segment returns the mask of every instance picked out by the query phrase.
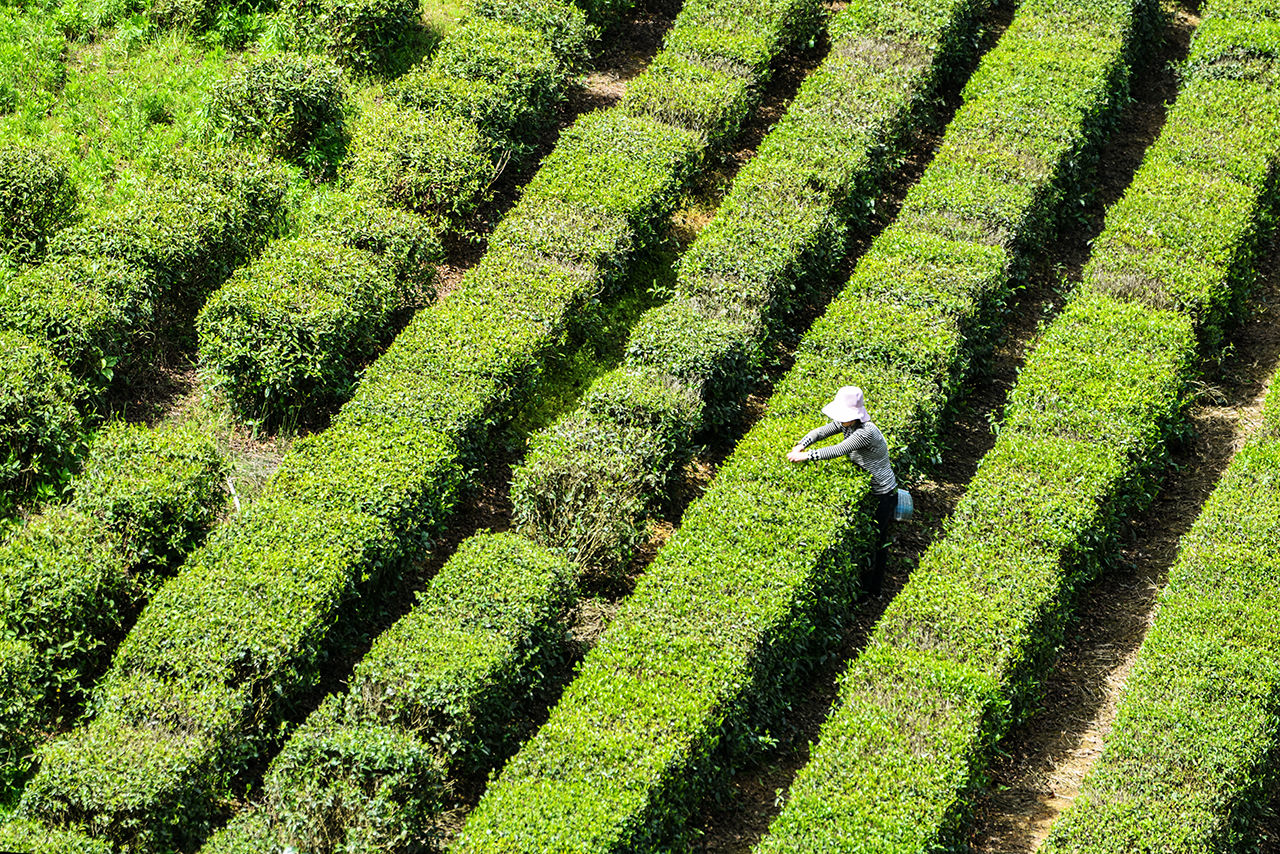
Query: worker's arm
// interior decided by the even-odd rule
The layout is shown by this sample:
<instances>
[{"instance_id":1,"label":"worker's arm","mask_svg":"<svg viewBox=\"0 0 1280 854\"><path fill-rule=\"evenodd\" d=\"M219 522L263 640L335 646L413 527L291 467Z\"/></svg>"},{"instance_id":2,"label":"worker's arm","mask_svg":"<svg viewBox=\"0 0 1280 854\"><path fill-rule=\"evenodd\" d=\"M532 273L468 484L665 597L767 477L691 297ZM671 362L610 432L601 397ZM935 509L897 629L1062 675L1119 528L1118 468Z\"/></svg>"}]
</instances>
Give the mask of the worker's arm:
<instances>
[{"instance_id":1,"label":"worker's arm","mask_svg":"<svg viewBox=\"0 0 1280 854\"><path fill-rule=\"evenodd\" d=\"M870 439L866 431L858 430L838 444L808 451L808 459L812 461L829 460L838 458L847 455L853 450L865 448Z\"/></svg>"},{"instance_id":2,"label":"worker's arm","mask_svg":"<svg viewBox=\"0 0 1280 854\"><path fill-rule=\"evenodd\" d=\"M824 424L806 434L797 444L795 448L799 450L805 450L813 443L822 439L835 435L841 431L841 427L834 422L829 420Z\"/></svg>"}]
</instances>

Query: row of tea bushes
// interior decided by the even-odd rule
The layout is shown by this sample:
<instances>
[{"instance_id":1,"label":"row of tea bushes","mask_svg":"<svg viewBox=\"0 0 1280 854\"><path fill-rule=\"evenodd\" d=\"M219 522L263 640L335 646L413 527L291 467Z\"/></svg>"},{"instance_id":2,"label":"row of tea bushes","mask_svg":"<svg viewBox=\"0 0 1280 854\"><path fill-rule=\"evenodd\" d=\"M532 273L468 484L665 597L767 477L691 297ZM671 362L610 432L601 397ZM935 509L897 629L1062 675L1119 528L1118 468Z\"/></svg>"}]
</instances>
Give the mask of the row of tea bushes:
<instances>
[{"instance_id":1,"label":"row of tea bushes","mask_svg":"<svg viewBox=\"0 0 1280 854\"><path fill-rule=\"evenodd\" d=\"M813 298L843 257L847 229L868 212L882 179L927 115L938 86L972 50L973 32L985 3L968 0L892 4L863 0L839 12L830 23L831 53L804 82L789 109L739 174L722 206L681 260L674 300L645 314L633 331L623 366L598 380L576 410L536 437L526 462L514 473L512 493L516 523L539 541L566 550L581 565L600 568L622 565L647 533L646 519L697 432L732 429L744 399L760 375L769 325L787 316L789 304Z\"/></svg>"},{"instance_id":2,"label":"row of tea bushes","mask_svg":"<svg viewBox=\"0 0 1280 854\"><path fill-rule=\"evenodd\" d=\"M259 804L244 810L203 848L206 854L276 850L413 850L438 839L447 776L480 774L510 752L520 731L521 711L538 685L567 659L564 616L575 595L574 572L567 562L512 534L480 534L466 541L433 580L409 614L380 636L355 670L343 695L330 695L285 744L267 772Z\"/></svg>"},{"instance_id":3,"label":"row of tea bushes","mask_svg":"<svg viewBox=\"0 0 1280 854\"><path fill-rule=\"evenodd\" d=\"M1257 827L1275 790L1276 771L1273 760L1280 737L1280 658L1280 624L1276 620L1280 567L1280 395L1273 377L1263 425L1234 458L1190 532L1185 537L1159 602L1156 621L1143 644L1120 701L1116 720L1100 759L1085 779L1079 796L1054 826L1044 849L1049 852L1188 852L1248 850L1258 842Z\"/></svg>"},{"instance_id":4,"label":"row of tea bushes","mask_svg":"<svg viewBox=\"0 0 1280 854\"><path fill-rule=\"evenodd\" d=\"M0 633L12 642L4 648L5 672L21 671L32 690L26 714L0 723L4 783L10 783L28 768L27 755L42 732L55 728L62 712L74 712L84 703L91 678L102 670L110 653L146 597L204 536L225 504L225 465L211 439L191 429L152 429L117 425L102 430L96 438L80 475L73 481L74 500L28 519L0 545Z\"/></svg>"},{"instance_id":5,"label":"row of tea bushes","mask_svg":"<svg viewBox=\"0 0 1280 854\"><path fill-rule=\"evenodd\" d=\"M201 361L211 388L221 389L241 417L275 422L324 411L347 398L360 369L382 348L393 329L394 310L431 291L432 265L442 257L438 235L460 224L481 201L496 173L509 158L522 154L530 140L553 119L556 105L566 96L571 68L582 60L597 31L581 8L561 0L528 0L521 4L483 6L444 38L437 52L390 86L392 98L370 108L353 129L343 175L346 192L379 212L374 218L419 218L420 241L412 254L421 266L401 286L377 254L328 229L329 238L310 233L249 266L210 299L197 321ZM236 99L225 99L228 127L283 127L248 109L252 87L235 85ZM312 97L311 85L296 85L290 64L277 64L245 78L265 76L275 83L256 87L294 89L316 113L329 99ZM290 108L288 130L274 145L295 151L319 132L311 123L296 128L297 110Z\"/></svg>"},{"instance_id":6,"label":"row of tea bushes","mask_svg":"<svg viewBox=\"0 0 1280 854\"><path fill-rule=\"evenodd\" d=\"M864 652L844 676L840 699L761 852L853 850L870 842L901 851L931 851L955 838L992 744L1024 712L1060 642L1078 590L1097 570L1123 520L1154 495L1197 356L1197 336L1208 341L1251 284L1254 258L1273 221L1280 150L1280 96L1271 53L1257 56L1258 36L1277 29L1256 5L1231 1L1209 6L1192 46L1184 88L1125 196L1111 209L1079 290L1030 354L1011 396L996 445L984 458L941 539L935 542L882 618ZM1118 827L1106 831L1123 850L1166 850L1164 845L1126 847ZM1244 74L1230 72L1231 64L1247 57Z\"/></svg>"},{"instance_id":7,"label":"row of tea bushes","mask_svg":"<svg viewBox=\"0 0 1280 854\"><path fill-rule=\"evenodd\" d=\"M49 243L46 260L0 284L0 363L7 365L0 392L0 430L7 440L0 502L7 507L42 482L66 479L84 433L76 407L109 385L120 366L140 351L137 345L166 328L181 330L207 294L264 245L279 227L287 181L281 169L260 160L207 153L177 155L167 174L157 176L143 193L124 205L92 215L57 232Z\"/></svg>"},{"instance_id":8,"label":"row of tea bushes","mask_svg":"<svg viewBox=\"0 0 1280 854\"><path fill-rule=\"evenodd\" d=\"M830 644L832 624L857 592L857 564L867 555L872 537L867 476L843 461L819 467L788 464L783 454L821 418L820 407L841 384L857 383L867 390L870 411L897 449L926 441L970 350L982 342L968 340L988 306L1011 289L1011 269L1025 258L1019 249L1045 239L1069 189L1126 92L1130 53L1148 38L1154 5L1106 0L1026 3L975 73L931 167L909 194L899 219L873 244L844 292L807 336L762 421L748 434L651 566L587 658L545 725L490 785L461 834L457 852L665 850L680 834L690 813L742 752L753 750L759 731L790 703L790 693L812 659L804 652Z\"/></svg>"},{"instance_id":9,"label":"row of tea bushes","mask_svg":"<svg viewBox=\"0 0 1280 854\"><path fill-rule=\"evenodd\" d=\"M673 206L686 176L706 150L706 135L617 109L586 116L564 133L515 207L493 234L487 255L444 300L422 311L373 365L329 430L295 445L256 503L216 532L143 612L97 690L96 717L81 729L40 749L41 768L25 789L16 817L58 826L84 825L90 833L135 846L189 846L208 833L234 778L271 741L274 721L314 683L331 641L330 630L366 583L417 550L446 516L464 476L463 452L484 448L487 425L510 418L513 402L536 390L541 367L591 314L583 311L618 275L632 249ZM818 10L811 0L745 6L723 0L697 0L676 19L719 17L728 33L740 29L781 48L786 31L799 38ZM709 46L707 62L721 61Z\"/></svg>"}]
</instances>

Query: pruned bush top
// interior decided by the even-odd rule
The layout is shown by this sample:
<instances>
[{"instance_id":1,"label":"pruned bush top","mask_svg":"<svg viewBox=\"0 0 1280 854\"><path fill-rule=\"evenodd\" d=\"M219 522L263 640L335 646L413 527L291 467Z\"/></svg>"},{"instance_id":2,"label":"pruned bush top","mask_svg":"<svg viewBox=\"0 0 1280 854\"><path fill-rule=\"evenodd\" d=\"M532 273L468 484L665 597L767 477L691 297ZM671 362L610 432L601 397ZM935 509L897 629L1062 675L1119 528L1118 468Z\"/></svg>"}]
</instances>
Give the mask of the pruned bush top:
<instances>
[{"instance_id":1,"label":"pruned bush top","mask_svg":"<svg viewBox=\"0 0 1280 854\"><path fill-rule=\"evenodd\" d=\"M235 408L248 417L278 417L345 397L353 381L356 367L371 356L389 331L389 317L396 306L399 287L391 266L374 253L307 239L293 239L274 245L259 261L239 272L210 299L197 318L201 362L215 386L224 390Z\"/></svg>"},{"instance_id":2,"label":"pruned bush top","mask_svg":"<svg viewBox=\"0 0 1280 854\"><path fill-rule=\"evenodd\" d=\"M128 352L131 343L150 330L154 307L151 280L136 267L116 258L75 256L55 259L32 268L0 286L0 326L19 330L45 343L77 379L94 385L109 382L117 358Z\"/></svg>"},{"instance_id":3,"label":"pruned bush top","mask_svg":"<svg viewBox=\"0 0 1280 854\"><path fill-rule=\"evenodd\" d=\"M286 16L293 22L303 45L327 50L340 65L359 71L372 71L386 67L409 35L421 26L418 0L287 0L283 5Z\"/></svg>"},{"instance_id":4,"label":"pruned bush top","mask_svg":"<svg viewBox=\"0 0 1280 854\"><path fill-rule=\"evenodd\" d=\"M8 253L20 260L33 260L43 253L47 240L54 231L67 224L75 211L78 196L65 162L50 150L24 144L0 143L0 253Z\"/></svg>"},{"instance_id":5,"label":"pruned bush top","mask_svg":"<svg viewBox=\"0 0 1280 854\"><path fill-rule=\"evenodd\" d=\"M44 346L17 332L0 331L0 512L7 511L16 499L40 481L57 476L73 457L82 437L81 421L73 402L77 387L59 363Z\"/></svg>"},{"instance_id":6,"label":"pruned bush top","mask_svg":"<svg viewBox=\"0 0 1280 854\"><path fill-rule=\"evenodd\" d=\"M349 183L358 195L385 204L424 214L433 214L456 220L469 212L494 173L486 146L474 124L467 120L428 113L386 101L362 116L359 132L353 135L348 162Z\"/></svg>"},{"instance_id":7,"label":"pruned bush top","mask_svg":"<svg viewBox=\"0 0 1280 854\"><path fill-rule=\"evenodd\" d=\"M60 257L79 255L113 257L130 263L153 275L159 297L202 301L202 294L219 283L265 241L267 235L253 233L252 210L241 201L205 182L156 176L144 195L60 232L50 246L50 254Z\"/></svg>"},{"instance_id":8,"label":"pruned bush top","mask_svg":"<svg viewBox=\"0 0 1280 854\"><path fill-rule=\"evenodd\" d=\"M211 121L235 138L260 139L273 155L292 160L303 158L309 150L331 151L342 144L345 90L342 72L331 59L321 56L284 53L251 61L213 89L210 95L208 108Z\"/></svg>"}]
</instances>

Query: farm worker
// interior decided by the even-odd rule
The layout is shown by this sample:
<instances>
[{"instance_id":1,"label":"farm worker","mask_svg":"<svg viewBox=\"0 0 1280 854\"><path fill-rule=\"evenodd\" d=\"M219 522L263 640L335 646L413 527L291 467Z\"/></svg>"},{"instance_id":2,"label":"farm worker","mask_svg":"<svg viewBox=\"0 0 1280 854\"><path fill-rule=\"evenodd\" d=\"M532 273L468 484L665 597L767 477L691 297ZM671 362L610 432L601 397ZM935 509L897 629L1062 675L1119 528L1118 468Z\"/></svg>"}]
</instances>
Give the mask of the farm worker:
<instances>
[{"instance_id":1,"label":"farm worker","mask_svg":"<svg viewBox=\"0 0 1280 854\"><path fill-rule=\"evenodd\" d=\"M876 498L875 520L877 528L871 571L865 586L872 595L879 595L884 579L889 541L889 531L897 504L897 480L889 461L887 444L881 432L870 420L864 404L862 390L855 386L844 386L837 391L833 400L821 409L830 421L805 435L786 456L793 464L814 460L830 460L845 456L870 474L872 491ZM843 432L843 439L837 444L814 450L806 450L816 441L833 436Z\"/></svg>"}]
</instances>

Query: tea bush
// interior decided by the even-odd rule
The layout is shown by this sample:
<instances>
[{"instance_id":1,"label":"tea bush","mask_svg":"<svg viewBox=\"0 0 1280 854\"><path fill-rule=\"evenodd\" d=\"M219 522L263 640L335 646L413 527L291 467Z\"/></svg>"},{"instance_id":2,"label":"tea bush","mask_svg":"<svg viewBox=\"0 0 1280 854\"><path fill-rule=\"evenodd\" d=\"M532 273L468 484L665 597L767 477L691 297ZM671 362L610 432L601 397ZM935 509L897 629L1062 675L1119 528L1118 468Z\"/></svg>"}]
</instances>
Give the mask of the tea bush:
<instances>
[{"instance_id":1,"label":"tea bush","mask_svg":"<svg viewBox=\"0 0 1280 854\"><path fill-rule=\"evenodd\" d=\"M41 691L40 713L46 725L84 701L84 694L150 591L205 535L226 502L223 481L226 468L211 439L190 428L153 430L138 426L112 425L99 432L92 445L83 472L72 481L73 502L32 516L0 546L0 623L6 636L19 638L31 647L38 663L30 679Z\"/></svg>"},{"instance_id":2,"label":"tea bush","mask_svg":"<svg viewBox=\"0 0 1280 854\"><path fill-rule=\"evenodd\" d=\"M264 245L270 235L254 231L251 211L243 201L200 181L159 176L150 183L147 194L121 206L110 208L58 233L48 249L53 258L108 256L128 263L147 275L155 285L154 299L194 304L229 276L234 269Z\"/></svg>"},{"instance_id":3,"label":"tea bush","mask_svg":"<svg viewBox=\"0 0 1280 854\"><path fill-rule=\"evenodd\" d=\"M109 382L119 359L126 358L147 333L153 333L154 286L134 265L109 257L75 256L55 259L26 271L0 286L0 325L23 332L35 340L42 340L78 380L92 387L103 387Z\"/></svg>"},{"instance_id":4,"label":"tea bush","mask_svg":"<svg viewBox=\"0 0 1280 854\"><path fill-rule=\"evenodd\" d=\"M555 107L565 99L568 68L539 32L481 17L471 17L444 39L440 48L430 59L397 80L391 90L401 103L432 114L440 113L462 119L475 126L484 139L498 150L521 154L532 147L555 119Z\"/></svg>"},{"instance_id":5,"label":"tea bush","mask_svg":"<svg viewBox=\"0 0 1280 854\"><path fill-rule=\"evenodd\" d=\"M1243 851L1257 840L1257 827L1276 776L1271 761L1278 740L1275 705L1280 667L1276 657L1275 589L1280 573L1280 490L1280 443L1264 429L1237 453L1190 531L1183 538L1166 587L1160 595L1156 620L1144 641L1120 699L1116 721L1098 761L1084 781L1080 794L1053 828L1045 846L1051 852L1170 851ZM1273 410L1278 396L1273 390L1267 404Z\"/></svg>"},{"instance_id":6,"label":"tea bush","mask_svg":"<svg viewBox=\"0 0 1280 854\"><path fill-rule=\"evenodd\" d=\"M207 108L210 122L233 138L260 140L272 155L296 162L304 162L318 158L331 162L339 160L345 145L346 84L341 70L326 57L284 53L250 60L210 92Z\"/></svg>"},{"instance_id":7,"label":"tea bush","mask_svg":"<svg viewBox=\"0 0 1280 854\"><path fill-rule=\"evenodd\" d=\"M367 203L346 192L332 192L313 208L302 212L298 232L318 241L370 252L381 257L392 269L403 291L401 301L409 306L430 301L435 296L436 266L444 258L439 221L403 210Z\"/></svg>"},{"instance_id":8,"label":"tea bush","mask_svg":"<svg viewBox=\"0 0 1280 854\"><path fill-rule=\"evenodd\" d=\"M74 403L80 389L54 356L43 345L17 332L0 330L0 445L4 454L0 469L0 514L9 512L17 501L27 498L38 485L55 488L69 478L71 461L76 458L83 439L83 423Z\"/></svg>"},{"instance_id":9,"label":"tea bush","mask_svg":"<svg viewBox=\"0 0 1280 854\"><path fill-rule=\"evenodd\" d=\"M610 418L580 410L552 427L513 475L514 517L526 532L547 544L568 549L579 563L606 569L624 563L647 532L646 517L665 493L665 483L697 433L731 432L741 420L741 403L759 379L770 325L783 321L791 303L815 297L843 254L847 230L867 213L879 183L917 126L927 118L933 92L971 50L971 35L982 3L956 2L944 10L853 4L830 21L833 49L820 67L805 80L790 107L740 172L723 204L680 261L675 299L646 313L633 329L622 368L597 381L612 397L634 383L633 394L644 396L656 381L683 390L663 397L670 407L626 428L626 437L606 438L617 429Z\"/></svg>"},{"instance_id":10,"label":"tea bush","mask_svg":"<svg viewBox=\"0 0 1280 854\"><path fill-rule=\"evenodd\" d=\"M406 850L438 835L446 773L481 774L510 752L531 692L564 657L564 615L574 596L573 572L567 563L510 534L481 534L467 540L439 572L411 612L380 637L357 666L343 694L329 696L290 739L267 771L261 802L240 815L202 850L209 852L261 851L263 846L312 847L323 844L318 833L337 846Z\"/></svg>"},{"instance_id":11,"label":"tea bush","mask_svg":"<svg viewBox=\"0 0 1280 854\"><path fill-rule=\"evenodd\" d=\"M328 407L348 395L358 369L373 357L389 333L392 312L396 309L400 290L392 267L375 253L308 239L295 238L274 244L260 259L243 269L211 297L196 319L200 359L211 389L221 390L240 416L274 422Z\"/></svg>"},{"instance_id":12,"label":"tea bush","mask_svg":"<svg viewBox=\"0 0 1280 854\"><path fill-rule=\"evenodd\" d=\"M379 203L427 215L434 215L456 223L472 210L495 173L485 144L474 124L463 119L425 112L388 101L373 107L362 115L353 132L346 166L348 183L353 192Z\"/></svg>"},{"instance_id":13,"label":"tea bush","mask_svg":"<svg viewBox=\"0 0 1280 854\"><path fill-rule=\"evenodd\" d=\"M281 5L282 12L296 28L302 47L324 49L342 66L360 72L370 72L386 70L409 39L422 28L418 3L413 0L286 0Z\"/></svg>"},{"instance_id":14,"label":"tea bush","mask_svg":"<svg viewBox=\"0 0 1280 854\"><path fill-rule=\"evenodd\" d=\"M17 784L27 769L30 752L41 724L34 708L39 700L39 691L35 684L36 655L29 645L20 640L0 639L0 731L0 784L9 787Z\"/></svg>"},{"instance_id":15,"label":"tea bush","mask_svg":"<svg viewBox=\"0 0 1280 854\"><path fill-rule=\"evenodd\" d=\"M58 229L69 224L76 209L78 195L65 163L53 152L40 147L10 142L0 142L0 253L6 253L23 262L35 261L43 254L47 240Z\"/></svg>"},{"instance_id":16,"label":"tea bush","mask_svg":"<svg viewBox=\"0 0 1280 854\"><path fill-rule=\"evenodd\" d=\"M187 846L202 837L230 780L268 737L269 725L293 698L313 684L329 628L366 581L421 550L423 539L447 516L464 473L462 447L483 449L489 426L509 418L513 405L536 388L544 361L568 339L581 308L615 281L631 252L672 209L687 176L705 150L696 134L614 110L586 115L564 132L515 207L492 234L487 255L444 300L420 313L367 372L355 394L324 433L295 445L256 504L218 532L152 600L119 651L100 688L97 716L85 727L40 749L41 769L25 789L17 814L59 826L79 823L124 845Z\"/></svg>"}]
</instances>

